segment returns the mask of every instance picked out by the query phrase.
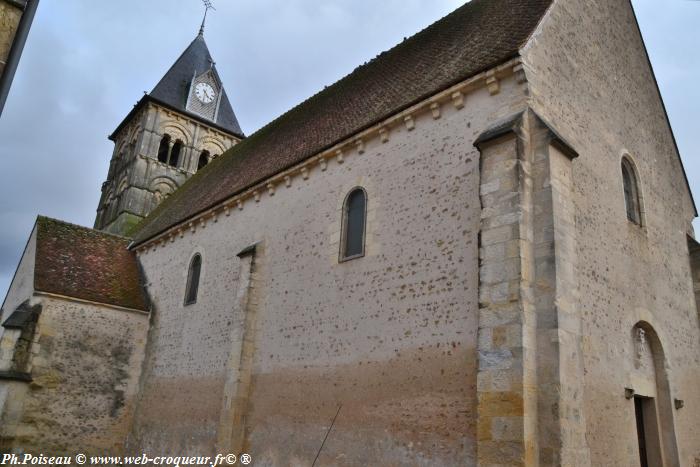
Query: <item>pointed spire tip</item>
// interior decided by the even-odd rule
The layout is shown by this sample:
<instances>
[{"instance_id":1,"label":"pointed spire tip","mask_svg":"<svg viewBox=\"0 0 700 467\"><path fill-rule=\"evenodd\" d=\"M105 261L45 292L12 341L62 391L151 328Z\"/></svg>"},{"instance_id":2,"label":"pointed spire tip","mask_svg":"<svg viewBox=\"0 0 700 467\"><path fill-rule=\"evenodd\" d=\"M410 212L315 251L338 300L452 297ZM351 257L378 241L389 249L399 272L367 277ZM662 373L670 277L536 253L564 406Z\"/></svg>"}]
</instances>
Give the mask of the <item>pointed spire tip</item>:
<instances>
[{"instance_id":1,"label":"pointed spire tip","mask_svg":"<svg viewBox=\"0 0 700 467\"><path fill-rule=\"evenodd\" d=\"M210 0L202 0L204 4L205 8L205 10L202 22L199 31L198 36L203 36L206 18L207 16L207 12L211 9L215 9L212 4Z\"/></svg>"}]
</instances>

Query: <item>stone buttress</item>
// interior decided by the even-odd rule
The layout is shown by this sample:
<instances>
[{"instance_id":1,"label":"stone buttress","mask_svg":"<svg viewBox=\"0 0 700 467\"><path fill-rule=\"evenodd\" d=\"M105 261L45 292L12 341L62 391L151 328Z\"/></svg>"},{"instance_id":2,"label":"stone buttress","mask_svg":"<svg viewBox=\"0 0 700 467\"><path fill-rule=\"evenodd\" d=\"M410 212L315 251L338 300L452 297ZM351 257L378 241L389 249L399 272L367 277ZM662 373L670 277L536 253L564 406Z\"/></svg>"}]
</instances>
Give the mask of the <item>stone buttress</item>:
<instances>
[{"instance_id":1,"label":"stone buttress","mask_svg":"<svg viewBox=\"0 0 700 467\"><path fill-rule=\"evenodd\" d=\"M575 245L574 218L571 191L572 160L577 156L576 152L530 109L495 124L480 135L475 144L481 152L480 198L482 206L480 242L478 365L477 385L478 411L477 453L479 465L591 465L585 437L586 427L582 403L582 378L580 322L576 304Z\"/></svg>"}]
</instances>

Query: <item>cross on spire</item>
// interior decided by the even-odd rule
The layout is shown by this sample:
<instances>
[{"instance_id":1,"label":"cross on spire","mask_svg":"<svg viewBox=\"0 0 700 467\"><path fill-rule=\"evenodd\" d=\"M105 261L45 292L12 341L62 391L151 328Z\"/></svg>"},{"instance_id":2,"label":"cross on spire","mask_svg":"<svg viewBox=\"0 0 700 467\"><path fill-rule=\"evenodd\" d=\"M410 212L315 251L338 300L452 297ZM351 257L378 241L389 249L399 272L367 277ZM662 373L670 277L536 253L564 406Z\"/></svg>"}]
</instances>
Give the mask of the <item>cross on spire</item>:
<instances>
[{"instance_id":1,"label":"cross on spire","mask_svg":"<svg viewBox=\"0 0 700 467\"><path fill-rule=\"evenodd\" d=\"M199 34L199 35L203 35L205 24L207 13L210 9L215 10L215 9L212 4L212 0L202 0L205 7L205 10L202 22L200 27Z\"/></svg>"}]
</instances>

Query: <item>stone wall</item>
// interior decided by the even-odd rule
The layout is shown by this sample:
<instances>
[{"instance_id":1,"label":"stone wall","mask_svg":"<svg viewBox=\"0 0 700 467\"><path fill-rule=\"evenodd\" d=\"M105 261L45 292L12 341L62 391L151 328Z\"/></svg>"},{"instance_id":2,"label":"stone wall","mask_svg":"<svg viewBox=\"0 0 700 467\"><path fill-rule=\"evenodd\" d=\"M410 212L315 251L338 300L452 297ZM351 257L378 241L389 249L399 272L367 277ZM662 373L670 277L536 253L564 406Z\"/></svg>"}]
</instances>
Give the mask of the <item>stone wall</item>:
<instances>
[{"instance_id":1,"label":"stone wall","mask_svg":"<svg viewBox=\"0 0 700 467\"><path fill-rule=\"evenodd\" d=\"M532 230L531 161L523 149L529 136L512 132L480 145L481 157L480 199L482 208L479 244L479 313L477 390L478 400L478 465L536 463L536 420L533 416L533 404L536 399L535 387L536 369L532 361L535 355L534 331L536 327L532 299Z\"/></svg>"},{"instance_id":2,"label":"stone wall","mask_svg":"<svg viewBox=\"0 0 700 467\"><path fill-rule=\"evenodd\" d=\"M585 439L586 424L582 404L580 316L577 312L572 187L572 161L577 155L551 127L530 109L496 123L478 138L477 143L481 153L481 207L478 359L478 463L483 466L500 465L590 465Z\"/></svg>"},{"instance_id":3,"label":"stone wall","mask_svg":"<svg viewBox=\"0 0 700 467\"><path fill-rule=\"evenodd\" d=\"M322 164L311 162L305 176L296 171L289 181L245 199L242 206L192 224L157 247L139 251L155 308L150 335L137 419L129 447L133 452L206 454L220 448L247 451L262 465L311 465L337 412L338 416L318 461L322 464L431 465L473 464L476 445L476 344L478 309L479 154L472 145L478 134L492 122L523 108L525 96L522 84L511 76L489 90L481 85L462 98L458 94L422 111L388 126L387 131L365 139L360 151L348 150ZM368 192L368 241L366 257L338 264L339 230L343 199L351 188L360 185ZM202 254L203 264L197 304L183 306L188 264L195 253ZM237 253L256 243L254 258Z\"/></svg>"},{"instance_id":4,"label":"stone wall","mask_svg":"<svg viewBox=\"0 0 700 467\"><path fill-rule=\"evenodd\" d=\"M36 252L36 228L34 227L30 235L15 273L0 310L0 324L5 321L14 310L22 303L32 297L34 290L34 272ZM0 339L4 328L0 327Z\"/></svg>"},{"instance_id":5,"label":"stone wall","mask_svg":"<svg viewBox=\"0 0 700 467\"><path fill-rule=\"evenodd\" d=\"M22 403L28 387L26 382L18 381L14 363L15 351L22 332L18 329L8 329L1 326L20 304L32 298L34 290L34 275L36 244L36 228L34 228L25 247L23 254L0 310L0 447L3 439L8 437L13 433L17 420L21 417Z\"/></svg>"},{"instance_id":6,"label":"stone wall","mask_svg":"<svg viewBox=\"0 0 700 467\"><path fill-rule=\"evenodd\" d=\"M18 25L22 15L22 11L16 4L24 3L23 1L11 2L4 0L0 0L0 76L2 75L15 35Z\"/></svg>"},{"instance_id":7,"label":"stone wall","mask_svg":"<svg viewBox=\"0 0 700 467\"><path fill-rule=\"evenodd\" d=\"M700 429L697 423L700 412L700 336L685 235L692 232L691 223L694 211L674 143L628 0L586 1L558 0L522 54L531 89L533 108L560 131L581 154L572 164L574 228L578 308L582 323L583 368L578 377L585 381L586 440L591 452L591 465L629 465L638 455L633 401L625 399L625 387L633 388L634 353L632 330L641 320L655 330L663 349L670 387L668 398L684 400L685 406L668 414L675 422L679 465L693 465L700 456ZM626 219L620 163L623 154L629 154L638 172L644 213L642 228ZM574 423L575 412L562 413L567 423ZM667 463L674 466L674 453L667 452Z\"/></svg>"},{"instance_id":8,"label":"stone wall","mask_svg":"<svg viewBox=\"0 0 700 467\"><path fill-rule=\"evenodd\" d=\"M122 454L133 412L135 396L145 343L148 317L145 313L39 295L34 300L42 306L32 349L31 382L0 382L0 386L12 384L12 400L7 401L7 406L13 409L2 414L13 421L3 425L0 440L0 449L34 453L75 455L77 451L89 454Z\"/></svg>"}]
</instances>

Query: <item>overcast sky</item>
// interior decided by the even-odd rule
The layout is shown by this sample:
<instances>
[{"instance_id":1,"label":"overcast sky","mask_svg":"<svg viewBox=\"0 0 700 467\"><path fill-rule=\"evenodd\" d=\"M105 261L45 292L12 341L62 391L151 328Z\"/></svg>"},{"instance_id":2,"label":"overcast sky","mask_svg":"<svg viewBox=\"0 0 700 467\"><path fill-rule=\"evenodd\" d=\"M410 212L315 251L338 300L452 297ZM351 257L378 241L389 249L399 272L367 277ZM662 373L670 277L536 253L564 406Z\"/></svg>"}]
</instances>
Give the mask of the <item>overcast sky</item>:
<instances>
[{"instance_id":1,"label":"overcast sky","mask_svg":"<svg viewBox=\"0 0 700 467\"><path fill-rule=\"evenodd\" d=\"M107 138L144 92L151 89L197 33L203 10L200 0L41 0L0 124L0 285L0 297L4 297L37 213L91 227L113 147ZM209 15L205 37L242 128L248 134L368 60L463 4L465 0L213 0L216 10ZM700 161L696 158L700 140L697 115L700 91L696 83L700 74L700 2L685 0L633 0L696 200L700 201Z\"/></svg>"}]
</instances>

